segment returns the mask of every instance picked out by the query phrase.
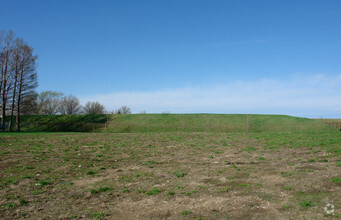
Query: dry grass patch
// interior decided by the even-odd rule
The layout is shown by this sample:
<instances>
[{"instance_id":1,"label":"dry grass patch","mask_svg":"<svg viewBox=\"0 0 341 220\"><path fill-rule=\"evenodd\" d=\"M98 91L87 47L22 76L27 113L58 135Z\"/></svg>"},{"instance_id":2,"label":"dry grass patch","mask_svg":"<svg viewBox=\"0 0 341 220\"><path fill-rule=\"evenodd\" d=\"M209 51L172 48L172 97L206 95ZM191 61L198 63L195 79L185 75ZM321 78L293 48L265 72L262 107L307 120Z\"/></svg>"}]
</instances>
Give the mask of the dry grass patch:
<instances>
[{"instance_id":1,"label":"dry grass patch","mask_svg":"<svg viewBox=\"0 0 341 220\"><path fill-rule=\"evenodd\" d=\"M295 219L310 218L325 219L341 216L341 185L339 181L341 171L339 150L341 145L339 133L307 133L261 133L239 134L213 133L102 134L52 133L0 136L0 173L1 177L0 194L0 218L5 219L36 218L69 219L73 218L102 219L197 219L248 219L252 218L267 219L281 218L286 219ZM333 205L333 213L328 215L325 209L327 203Z\"/></svg>"}]
</instances>

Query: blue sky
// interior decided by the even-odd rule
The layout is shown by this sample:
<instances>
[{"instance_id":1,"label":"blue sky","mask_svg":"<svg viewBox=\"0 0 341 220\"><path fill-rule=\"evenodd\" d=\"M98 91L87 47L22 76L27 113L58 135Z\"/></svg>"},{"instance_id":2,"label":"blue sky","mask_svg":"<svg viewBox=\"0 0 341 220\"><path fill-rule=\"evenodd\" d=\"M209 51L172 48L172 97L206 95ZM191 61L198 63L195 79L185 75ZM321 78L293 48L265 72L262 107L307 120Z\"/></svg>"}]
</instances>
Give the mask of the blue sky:
<instances>
[{"instance_id":1,"label":"blue sky","mask_svg":"<svg viewBox=\"0 0 341 220\"><path fill-rule=\"evenodd\" d=\"M38 66L39 86L38 91L51 90L76 95L82 102L98 100L104 104L109 111L123 105L129 105L135 113L143 111L152 112L190 113L194 112L287 114L308 117L341 117L341 13L341 1L337 0L294 0L166 0L123 0L119 1L59 0L0 0L1 9L0 18L0 30L12 30L35 48L35 52L39 57Z\"/></svg>"}]
</instances>

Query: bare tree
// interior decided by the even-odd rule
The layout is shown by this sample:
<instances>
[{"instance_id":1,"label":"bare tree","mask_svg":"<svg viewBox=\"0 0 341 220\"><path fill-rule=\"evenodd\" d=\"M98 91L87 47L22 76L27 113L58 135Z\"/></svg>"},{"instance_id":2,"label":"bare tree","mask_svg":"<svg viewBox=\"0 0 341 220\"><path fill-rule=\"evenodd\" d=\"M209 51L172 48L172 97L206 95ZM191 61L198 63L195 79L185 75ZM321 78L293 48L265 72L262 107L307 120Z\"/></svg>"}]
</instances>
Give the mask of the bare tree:
<instances>
[{"instance_id":1,"label":"bare tree","mask_svg":"<svg viewBox=\"0 0 341 220\"><path fill-rule=\"evenodd\" d=\"M1 130L5 130L6 125L5 120L6 122L7 102L8 98L12 84L12 77L11 75L12 71L11 64L11 60L13 55L14 41L14 34L11 30L7 35L3 30L0 34L0 64L1 90L0 94L1 96L1 124L0 128Z\"/></svg>"},{"instance_id":2,"label":"bare tree","mask_svg":"<svg viewBox=\"0 0 341 220\"><path fill-rule=\"evenodd\" d=\"M119 108L120 109L115 110L115 114L131 114L131 109L130 108L126 106L123 106Z\"/></svg>"},{"instance_id":3,"label":"bare tree","mask_svg":"<svg viewBox=\"0 0 341 220\"><path fill-rule=\"evenodd\" d=\"M39 113L38 109L38 105L37 100L38 95L37 93L33 93L33 94L28 95L24 97L23 98L21 102L20 109L20 115L32 115L37 114Z\"/></svg>"},{"instance_id":4,"label":"bare tree","mask_svg":"<svg viewBox=\"0 0 341 220\"><path fill-rule=\"evenodd\" d=\"M38 86L37 82L36 63L37 56L33 56L33 48L21 39L14 37L14 33L12 31L6 32L2 31L0 35L0 84L1 124L0 129L5 130L6 128L6 115L10 113L10 121L9 130L12 130L14 113L17 113L17 130L20 130L20 114L22 100L27 96L35 93L34 89Z\"/></svg>"},{"instance_id":5,"label":"bare tree","mask_svg":"<svg viewBox=\"0 0 341 220\"><path fill-rule=\"evenodd\" d=\"M31 96L35 94L35 90L38 85L36 69L36 64L37 56L33 56L33 48L31 47L26 43L25 43L21 40L19 40L19 44L22 49L20 51L21 55L20 63L19 61L18 81L17 88L18 86L17 103L17 118L16 116L17 131L20 131L20 117L21 113L22 101L25 97Z\"/></svg>"},{"instance_id":6,"label":"bare tree","mask_svg":"<svg viewBox=\"0 0 341 220\"><path fill-rule=\"evenodd\" d=\"M105 107L101 104L96 101L97 102L89 102L91 101L87 102L83 108L84 113L87 114L93 115L96 114L104 114L105 110Z\"/></svg>"},{"instance_id":7,"label":"bare tree","mask_svg":"<svg viewBox=\"0 0 341 220\"><path fill-rule=\"evenodd\" d=\"M68 95L70 96L66 96L61 99L59 107L59 112L62 114L66 114L70 115L79 114L82 112L82 107L78 98L72 95Z\"/></svg>"},{"instance_id":8,"label":"bare tree","mask_svg":"<svg viewBox=\"0 0 341 220\"><path fill-rule=\"evenodd\" d=\"M12 102L10 110L10 121L9 130L12 131L13 122L13 118L15 107L16 99L17 87L19 75L20 66L21 52L22 49L21 42L22 44L21 40L17 39L16 41L15 39L15 46L13 52L12 68L13 74L13 81L14 81L12 98Z\"/></svg>"},{"instance_id":9,"label":"bare tree","mask_svg":"<svg viewBox=\"0 0 341 220\"><path fill-rule=\"evenodd\" d=\"M13 75L12 81L13 85L12 90L12 103L10 109L10 121L9 130L12 131L13 121L13 115L16 110L16 116L17 131L20 131L20 117L21 113L22 101L25 97L31 95L35 93L35 89L38 85L37 80L36 66L35 62L38 56L33 56L33 48L31 47L25 42L21 39L15 39L15 45L13 54L12 65Z\"/></svg>"},{"instance_id":10,"label":"bare tree","mask_svg":"<svg viewBox=\"0 0 341 220\"><path fill-rule=\"evenodd\" d=\"M38 96L38 101L37 99L38 105L38 114L51 115L53 115L58 113L58 109L60 102L61 96L62 98L63 93L52 91L42 91Z\"/></svg>"}]
</instances>

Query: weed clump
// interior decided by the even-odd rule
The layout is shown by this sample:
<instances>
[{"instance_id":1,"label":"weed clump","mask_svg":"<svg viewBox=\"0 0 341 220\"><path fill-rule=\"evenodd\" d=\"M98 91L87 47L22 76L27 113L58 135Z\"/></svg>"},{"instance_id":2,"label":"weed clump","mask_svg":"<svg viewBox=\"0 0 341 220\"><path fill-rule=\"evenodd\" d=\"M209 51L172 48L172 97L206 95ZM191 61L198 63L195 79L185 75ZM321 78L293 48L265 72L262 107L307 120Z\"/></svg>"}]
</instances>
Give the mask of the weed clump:
<instances>
[{"instance_id":1,"label":"weed clump","mask_svg":"<svg viewBox=\"0 0 341 220\"><path fill-rule=\"evenodd\" d=\"M111 190L111 188L107 187L101 187L97 189L92 189L90 190L91 194L97 194Z\"/></svg>"},{"instance_id":2,"label":"weed clump","mask_svg":"<svg viewBox=\"0 0 341 220\"><path fill-rule=\"evenodd\" d=\"M303 199L300 203L301 206L304 207L312 207L316 205L310 201L304 200Z\"/></svg>"},{"instance_id":3,"label":"weed clump","mask_svg":"<svg viewBox=\"0 0 341 220\"><path fill-rule=\"evenodd\" d=\"M92 217L97 220L101 220L104 219L105 215L105 213L103 212L96 212L94 213L93 213Z\"/></svg>"},{"instance_id":4,"label":"weed clump","mask_svg":"<svg viewBox=\"0 0 341 220\"><path fill-rule=\"evenodd\" d=\"M50 181L44 180L39 181L36 185L45 186L47 185L51 185L52 183Z\"/></svg>"},{"instance_id":5,"label":"weed clump","mask_svg":"<svg viewBox=\"0 0 341 220\"><path fill-rule=\"evenodd\" d=\"M292 189L292 187L290 186L284 186L283 189L288 190L288 191Z\"/></svg>"},{"instance_id":6,"label":"weed clump","mask_svg":"<svg viewBox=\"0 0 341 220\"><path fill-rule=\"evenodd\" d=\"M219 190L222 192L228 192L229 191L228 187L223 187Z\"/></svg>"},{"instance_id":7,"label":"weed clump","mask_svg":"<svg viewBox=\"0 0 341 220\"><path fill-rule=\"evenodd\" d=\"M244 149L243 150L249 153L252 151L256 151L256 148L252 147L248 147Z\"/></svg>"},{"instance_id":8,"label":"weed clump","mask_svg":"<svg viewBox=\"0 0 341 220\"><path fill-rule=\"evenodd\" d=\"M180 178L185 176L185 173L182 171L176 171L173 173L176 177Z\"/></svg>"},{"instance_id":9,"label":"weed clump","mask_svg":"<svg viewBox=\"0 0 341 220\"><path fill-rule=\"evenodd\" d=\"M16 203L13 203L10 202L3 204L2 207L7 208L11 208L16 206Z\"/></svg>"},{"instance_id":10,"label":"weed clump","mask_svg":"<svg viewBox=\"0 0 341 220\"><path fill-rule=\"evenodd\" d=\"M22 206L27 205L28 204L28 200L27 202L24 198L20 198L19 200L19 204Z\"/></svg>"},{"instance_id":11,"label":"weed clump","mask_svg":"<svg viewBox=\"0 0 341 220\"><path fill-rule=\"evenodd\" d=\"M168 190L167 195L171 196L175 195L175 192L171 191L169 191Z\"/></svg>"},{"instance_id":12,"label":"weed clump","mask_svg":"<svg viewBox=\"0 0 341 220\"><path fill-rule=\"evenodd\" d=\"M332 182L339 183L341 183L341 178L337 177L333 177L335 178L332 178Z\"/></svg>"},{"instance_id":13,"label":"weed clump","mask_svg":"<svg viewBox=\"0 0 341 220\"><path fill-rule=\"evenodd\" d=\"M160 191L159 189L155 187L150 191L146 192L146 195L156 195L161 193L161 189Z\"/></svg>"},{"instance_id":14,"label":"weed clump","mask_svg":"<svg viewBox=\"0 0 341 220\"><path fill-rule=\"evenodd\" d=\"M89 171L88 170L87 175L94 175L96 173L93 171Z\"/></svg>"},{"instance_id":15,"label":"weed clump","mask_svg":"<svg viewBox=\"0 0 341 220\"><path fill-rule=\"evenodd\" d=\"M181 214L185 216L189 215L193 212L189 210L186 210L181 213Z\"/></svg>"}]
</instances>

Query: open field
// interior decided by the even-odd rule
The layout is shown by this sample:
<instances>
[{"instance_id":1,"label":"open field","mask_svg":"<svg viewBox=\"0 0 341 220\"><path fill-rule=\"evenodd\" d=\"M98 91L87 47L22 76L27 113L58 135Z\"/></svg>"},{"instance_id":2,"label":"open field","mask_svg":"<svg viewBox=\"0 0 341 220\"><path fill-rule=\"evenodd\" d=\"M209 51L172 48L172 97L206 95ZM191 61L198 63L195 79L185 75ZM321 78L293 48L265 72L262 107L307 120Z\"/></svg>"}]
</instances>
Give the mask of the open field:
<instances>
[{"instance_id":1,"label":"open field","mask_svg":"<svg viewBox=\"0 0 341 220\"><path fill-rule=\"evenodd\" d=\"M210 132L214 133L219 132L229 133L234 132L285 132L318 131L334 130L321 121L308 119L283 115L227 114L130 114L126 115L44 115L22 116L21 121L22 131L29 132L60 132L65 131L84 132L99 132L122 133L177 132ZM9 116L6 121L9 122Z\"/></svg>"},{"instance_id":2,"label":"open field","mask_svg":"<svg viewBox=\"0 0 341 220\"><path fill-rule=\"evenodd\" d=\"M337 130L324 131L265 132L233 133L191 132L138 133L0 133L0 219L30 218L35 219L169 219L332 219L341 217L341 135Z\"/></svg>"},{"instance_id":3,"label":"open field","mask_svg":"<svg viewBox=\"0 0 341 220\"><path fill-rule=\"evenodd\" d=\"M272 132L277 131L281 132L286 131L314 131L327 129L326 125L317 121L308 119L283 115L261 115L253 114L249 115L245 114L135 114L131 115L113 115L112 119L107 130L109 132L230 132Z\"/></svg>"}]
</instances>

